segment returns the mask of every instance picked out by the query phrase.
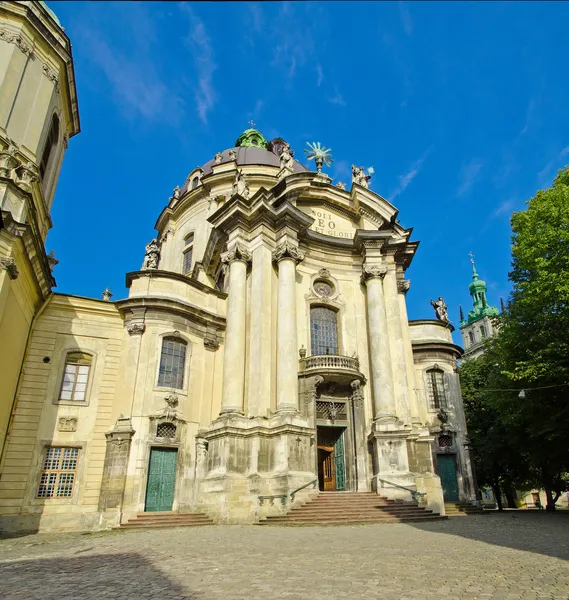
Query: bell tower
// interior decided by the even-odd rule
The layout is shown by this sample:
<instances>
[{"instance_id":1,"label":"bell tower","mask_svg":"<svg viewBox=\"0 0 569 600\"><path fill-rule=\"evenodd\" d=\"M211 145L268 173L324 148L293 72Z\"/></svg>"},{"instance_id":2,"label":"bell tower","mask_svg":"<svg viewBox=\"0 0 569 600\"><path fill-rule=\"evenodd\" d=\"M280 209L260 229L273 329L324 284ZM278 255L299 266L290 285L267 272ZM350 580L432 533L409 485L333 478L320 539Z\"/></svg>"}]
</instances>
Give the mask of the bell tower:
<instances>
[{"instance_id":1,"label":"bell tower","mask_svg":"<svg viewBox=\"0 0 569 600\"><path fill-rule=\"evenodd\" d=\"M57 17L44 2L18 1L0 1L0 326L0 353L2 357L0 384L0 452L6 435L28 337L34 317L48 298L55 283L51 270L57 260L45 253L44 242L52 225L50 212L64 155L70 138L80 132L77 97L70 41Z\"/></svg>"}]
</instances>

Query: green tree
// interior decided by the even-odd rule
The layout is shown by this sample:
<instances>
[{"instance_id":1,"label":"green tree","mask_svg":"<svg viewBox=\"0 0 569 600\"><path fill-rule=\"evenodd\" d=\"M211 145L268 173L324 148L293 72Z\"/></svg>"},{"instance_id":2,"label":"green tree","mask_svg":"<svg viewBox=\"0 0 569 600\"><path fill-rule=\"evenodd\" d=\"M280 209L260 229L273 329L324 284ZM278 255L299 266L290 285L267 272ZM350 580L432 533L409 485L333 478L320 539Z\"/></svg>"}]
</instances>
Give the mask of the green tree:
<instances>
[{"instance_id":1,"label":"green tree","mask_svg":"<svg viewBox=\"0 0 569 600\"><path fill-rule=\"evenodd\" d=\"M509 382L505 388L525 389L525 394L497 394L492 404L499 412L514 446L523 447L528 456L530 470L539 478L547 496L547 510L554 510L556 501L566 485L565 475L569 470L568 440L569 436L569 167L561 170L550 188L540 191L527 203L527 210L514 213L511 220L512 230L512 271L508 274L513 286L507 309L500 317L500 332L491 343L491 353Z\"/></svg>"}]
</instances>

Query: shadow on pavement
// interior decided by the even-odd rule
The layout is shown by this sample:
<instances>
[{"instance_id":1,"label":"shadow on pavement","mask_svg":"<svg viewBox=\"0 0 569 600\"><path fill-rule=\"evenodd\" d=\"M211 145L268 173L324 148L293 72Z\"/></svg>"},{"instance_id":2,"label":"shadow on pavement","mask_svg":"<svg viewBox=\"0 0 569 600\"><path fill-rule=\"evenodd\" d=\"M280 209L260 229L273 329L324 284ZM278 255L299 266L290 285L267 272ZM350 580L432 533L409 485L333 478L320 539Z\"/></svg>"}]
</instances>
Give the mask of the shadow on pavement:
<instances>
[{"instance_id":1,"label":"shadow on pavement","mask_svg":"<svg viewBox=\"0 0 569 600\"><path fill-rule=\"evenodd\" d=\"M561 513L547 513L543 511L512 511L503 512L491 511L484 515L451 517L447 521L410 523L414 528L434 533L457 536L490 544L534 553L569 560L569 511Z\"/></svg>"},{"instance_id":2,"label":"shadow on pavement","mask_svg":"<svg viewBox=\"0 0 569 600\"><path fill-rule=\"evenodd\" d=\"M111 598L119 600L160 598L160 600L200 600L200 595L185 590L143 557L135 553L121 553L78 557L62 557L58 559L37 559L0 563L1 600L65 600Z\"/></svg>"}]
</instances>

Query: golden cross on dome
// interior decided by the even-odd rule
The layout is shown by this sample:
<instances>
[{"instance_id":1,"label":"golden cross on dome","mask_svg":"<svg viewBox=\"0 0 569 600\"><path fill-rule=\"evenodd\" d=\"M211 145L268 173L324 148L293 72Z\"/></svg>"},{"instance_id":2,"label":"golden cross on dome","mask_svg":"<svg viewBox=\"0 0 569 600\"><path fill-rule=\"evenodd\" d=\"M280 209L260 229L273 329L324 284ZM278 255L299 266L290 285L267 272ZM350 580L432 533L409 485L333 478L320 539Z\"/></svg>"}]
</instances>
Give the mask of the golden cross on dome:
<instances>
[{"instance_id":1,"label":"golden cross on dome","mask_svg":"<svg viewBox=\"0 0 569 600\"><path fill-rule=\"evenodd\" d=\"M252 127L250 128L254 128L255 126L255 124L253 120L250 120L248 124Z\"/></svg>"}]
</instances>

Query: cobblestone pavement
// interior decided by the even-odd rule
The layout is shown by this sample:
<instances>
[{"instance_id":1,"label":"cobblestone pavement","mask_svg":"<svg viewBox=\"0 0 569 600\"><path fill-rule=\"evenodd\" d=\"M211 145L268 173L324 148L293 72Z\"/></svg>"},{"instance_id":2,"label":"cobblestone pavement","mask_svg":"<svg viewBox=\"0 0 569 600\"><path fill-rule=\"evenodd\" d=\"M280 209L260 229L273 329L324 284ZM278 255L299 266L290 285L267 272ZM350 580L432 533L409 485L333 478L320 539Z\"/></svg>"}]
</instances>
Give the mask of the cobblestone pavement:
<instances>
[{"instance_id":1,"label":"cobblestone pavement","mask_svg":"<svg viewBox=\"0 0 569 600\"><path fill-rule=\"evenodd\" d=\"M455 518L444 522L330 527L297 527L221 526L80 534L43 534L0 540L0 596L1 600L56 599L146 599L239 600L377 598L384 600L447 599L460 600L569 599L569 514L507 513Z\"/></svg>"}]
</instances>

